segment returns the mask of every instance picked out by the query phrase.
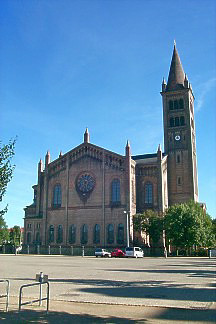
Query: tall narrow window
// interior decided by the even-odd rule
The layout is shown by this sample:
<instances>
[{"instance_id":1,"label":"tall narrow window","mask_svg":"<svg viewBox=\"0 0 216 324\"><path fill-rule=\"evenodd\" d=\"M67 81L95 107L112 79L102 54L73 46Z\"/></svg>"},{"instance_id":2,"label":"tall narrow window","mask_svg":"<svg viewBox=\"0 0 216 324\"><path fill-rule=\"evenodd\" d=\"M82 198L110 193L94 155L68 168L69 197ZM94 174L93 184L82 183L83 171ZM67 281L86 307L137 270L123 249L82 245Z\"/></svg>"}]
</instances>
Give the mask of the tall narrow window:
<instances>
[{"instance_id":1,"label":"tall narrow window","mask_svg":"<svg viewBox=\"0 0 216 324\"><path fill-rule=\"evenodd\" d=\"M94 228L94 235L93 242L97 244L98 243L100 243L100 227L97 223Z\"/></svg>"},{"instance_id":2,"label":"tall narrow window","mask_svg":"<svg viewBox=\"0 0 216 324\"><path fill-rule=\"evenodd\" d=\"M50 225L49 230L49 241L50 243L54 242L54 226L52 225Z\"/></svg>"},{"instance_id":3,"label":"tall narrow window","mask_svg":"<svg viewBox=\"0 0 216 324\"><path fill-rule=\"evenodd\" d=\"M182 98L179 100L179 109L184 109L184 102Z\"/></svg>"},{"instance_id":4,"label":"tall narrow window","mask_svg":"<svg viewBox=\"0 0 216 324\"><path fill-rule=\"evenodd\" d=\"M180 185L181 185L181 177L178 177L177 180L177 184Z\"/></svg>"},{"instance_id":5,"label":"tall narrow window","mask_svg":"<svg viewBox=\"0 0 216 324\"><path fill-rule=\"evenodd\" d=\"M71 225L69 229L69 242L70 244L74 244L76 241L76 229L75 225Z\"/></svg>"},{"instance_id":6,"label":"tall narrow window","mask_svg":"<svg viewBox=\"0 0 216 324\"><path fill-rule=\"evenodd\" d=\"M174 125L174 118L172 116L170 119L170 127L173 127Z\"/></svg>"},{"instance_id":7,"label":"tall narrow window","mask_svg":"<svg viewBox=\"0 0 216 324\"><path fill-rule=\"evenodd\" d=\"M184 116L181 116L180 119L180 125L183 126L185 125L185 120Z\"/></svg>"},{"instance_id":8,"label":"tall narrow window","mask_svg":"<svg viewBox=\"0 0 216 324\"><path fill-rule=\"evenodd\" d=\"M152 204L153 202L153 187L152 183L146 183L145 186L145 203L148 204Z\"/></svg>"},{"instance_id":9,"label":"tall narrow window","mask_svg":"<svg viewBox=\"0 0 216 324\"><path fill-rule=\"evenodd\" d=\"M178 109L179 108L178 101L179 100L175 100L174 103L174 109Z\"/></svg>"},{"instance_id":10,"label":"tall narrow window","mask_svg":"<svg viewBox=\"0 0 216 324\"><path fill-rule=\"evenodd\" d=\"M111 190L111 200L113 204L120 204L120 181L119 179L115 179L112 181Z\"/></svg>"},{"instance_id":11,"label":"tall narrow window","mask_svg":"<svg viewBox=\"0 0 216 324\"><path fill-rule=\"evenodd\" d=\"M63 229L62 225L58 225L57 234L57 238L56 242L58 243L62 243L63 241Z\"/></svg>"},{"instance_id":12,"label":"tall narrow window","mask_svg":"<svg viewBox=\"0 0 216 324\"><path fill-rule=\"evenodd\" d=\"M118 226L117 241L118 244L123 244L124 242L124 226L123 224L119 224Z\"/></svg>"},{"instance_id":13,"label":"tall narrow window","mask_svg":"<svg viewBox=\"0 0 216 324\"><path fill-rule=\"evenodd\" d=\"M114 228L113 224L109 224L107 230L107 243L110 244L114 243Z\"/></svg>"},{"instance_id":14,"label":"tall narrow window","mask_svg":"<svg viewBox=\"0 0 216 324\"><path fill-rule=\"evenodd\" d=\"M84 224L81 228L81 244L87 244L88 240L88 228L86 224Z\"/></svg>"},{"instance_id":15,"label":"tall narrow window","mask_svg":"<svg viewBox=\"0 0 216 324\"><path fill-rule=\"evenodd\" d=\"M40 242L40 233L38 231L36 234L36 243L39 244Z\"/></svg>"},{"instance_id":16,"label":"tall narrow window","mask_svg":"<svg viewBox=\"0 0 216 324\"><path fill-rule=\"evenodd\" d=\"M173 101L171 100L169 100L169 110L173 110Z\"/></svg>"},{"instance_id":17,"label":"tall narrow window","mask_svg":"<svg viewBox=\"0 0 216 324\"><path fill-rule=\"evenodd\" d=\"M61 207L62 199L61 186L62 185L59 184L55 185L53 193L53 207Z\"/></svg>"},{"instance_id":18,"label":"tall narrow window","mask_svg":"<svg viewBox=\"0 0 216 324\"><path fill-rule=\"evenodd\" d=\"M30 244L31 242L31 233L29 231L27 234L27 244Z\"/></svg>"},{"instance_id":19,"label":"tall narrow window","mask_svg":"<svg viewBox=\"0 0 216 324\"><path fill-rule=\"evenodd\" d=\"M180 155L178 153L177 158L177 163L180 163Z\"/></svg>"},{"instance_id":20,"label":"tall narrow window","mask_svg":"<svg viewBox=\"0 0 216 324\"><path fill-rule=\"evenodd\" d=\"M179 126L179 117L175 117L175 126Z\"/></svg>"}]
</instances>

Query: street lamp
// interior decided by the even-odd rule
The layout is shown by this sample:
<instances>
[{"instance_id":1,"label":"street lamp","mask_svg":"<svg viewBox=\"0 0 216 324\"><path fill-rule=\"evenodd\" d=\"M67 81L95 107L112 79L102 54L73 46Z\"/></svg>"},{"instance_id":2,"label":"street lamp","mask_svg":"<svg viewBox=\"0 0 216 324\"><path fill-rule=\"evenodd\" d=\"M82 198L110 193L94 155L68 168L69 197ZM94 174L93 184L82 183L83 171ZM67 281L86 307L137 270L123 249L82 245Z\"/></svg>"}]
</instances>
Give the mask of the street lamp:
<instances>
[{"instance_id":1,"label":"street lamp","mask_svg":"<svg viewBox=\"0 0 216 324\"><path fill-rule=\"evenodd\" d=\"M126 214L126 233L127 247L129 247L129 222L128 217L130 212L124 211L124 214Z\"/></svg>"}]
</instances>

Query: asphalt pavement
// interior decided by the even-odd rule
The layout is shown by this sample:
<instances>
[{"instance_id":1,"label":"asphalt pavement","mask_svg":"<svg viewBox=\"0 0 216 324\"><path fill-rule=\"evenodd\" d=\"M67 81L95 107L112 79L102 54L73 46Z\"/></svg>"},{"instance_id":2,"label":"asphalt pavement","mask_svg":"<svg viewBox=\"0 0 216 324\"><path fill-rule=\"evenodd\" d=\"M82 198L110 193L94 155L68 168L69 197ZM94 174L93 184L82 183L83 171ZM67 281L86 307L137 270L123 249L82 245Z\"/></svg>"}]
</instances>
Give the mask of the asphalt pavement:
<instances>
[{"instance_id":1,"label":"asphalt pavement","mask_svg":"<svg viewBox=\"0 0 216 324\"><path fill-rule=\"evenodd\" d=\"M154 323L172 322L183 323L187 322L206 323L216 323L215 306L216 295L215 288L215 280L216 260L205 258L166 258L120 259L62 256L20 255L0 255L0 273L1 279L10 279L10 292L11 298L9 314L0 312L0 320L13 323L26 323L33 320L37 323L56 323L53 321L61 315L62 320L79 323L121 323L121 320L125 323L156 322ZM51 289L50 312L48 317L42 309L35 305L24 307L24 311L17 314L19 289L22 285L35 282L35 276L42 271L48 275ZM23 298L29 300L38 297L38 287L34 289L26 289ZM4 304L2 298L0 306L3 311ZM1 293L3 288L1 283Z\"/></svg>"}]
</instances>

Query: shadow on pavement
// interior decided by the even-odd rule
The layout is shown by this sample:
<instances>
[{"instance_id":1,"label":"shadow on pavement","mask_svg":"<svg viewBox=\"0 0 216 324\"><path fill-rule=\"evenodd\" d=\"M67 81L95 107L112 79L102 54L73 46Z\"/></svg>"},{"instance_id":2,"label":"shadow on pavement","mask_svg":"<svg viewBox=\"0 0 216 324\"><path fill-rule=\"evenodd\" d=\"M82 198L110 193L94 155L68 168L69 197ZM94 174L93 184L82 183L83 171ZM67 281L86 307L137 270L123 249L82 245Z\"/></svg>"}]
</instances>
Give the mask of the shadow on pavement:
<instances>
[{"instance_id":1,"label":"shadow on pavement","mask_svg":"<svg viewBox=\"0 0 216 324\"><path fill-rule=\"evenodd\" d=\"M180 284L176 284L168 283L165 281L123 281L92 279L63 279L57 278L51 279L50 277L49 282L52 283L69 283L81 286L78 290L85 293L92 294L96 294L105 296L127 298L137 298L141 299L145 298L152 299L159 299L172 300L200 302L216 302L216 294L215 289L209 287L203 288L195 288L187 286ZM59 296L70 296L70 291L74 293L74 289L73 285L68 288L67 294L62 294ZM14 278L10 280L34 280L29 278ZM91 287L82 287L83 286L93 286Z\"/></svg>"},{"instance_id":2,"label":"shadow on pavement","mask_svg":"<svg viewBox=\"0 0 216 324\"><path fill-rule=\"evenodd\" d=\"M117 317L111 316L105 318L94 315L82 314L71 314L64 312L49 312L49 314L42 312L30 310L25 310L20 313L14 311L7 313L0 313L0 322L5 322L5 324L10 323L14 324L35 323L51 323L55 324L64 323L121 323L138 323L145 322L145 319L140 320L136 320Z\"/></svg>"},{"instance_id":3,"label":"shadow on pavement","mask_svg":"<svg viewBox=\"0 0 216 324\"><path fill-rule=\"evenodd\" d=\"M145 323L143 322L160 323L188 322L205 323L215 323L216 311L212 309L206 310L190 310L170 308L153 308L138 307L135 318L134 315L126 317L124 313L124 306L119 306L119 314L100 315L92 314L87 314L86 310L82 313L76 313L72 314L67 312L59 311L52 311L47 314L44 312L33 310L24 310L20 312L15 311L11 311L7 313L0 312L0 322L5 324L10 323L14 324L35 323L51 323L55 324L64 323L125 323Z\"/></svg>"}]
</instances>

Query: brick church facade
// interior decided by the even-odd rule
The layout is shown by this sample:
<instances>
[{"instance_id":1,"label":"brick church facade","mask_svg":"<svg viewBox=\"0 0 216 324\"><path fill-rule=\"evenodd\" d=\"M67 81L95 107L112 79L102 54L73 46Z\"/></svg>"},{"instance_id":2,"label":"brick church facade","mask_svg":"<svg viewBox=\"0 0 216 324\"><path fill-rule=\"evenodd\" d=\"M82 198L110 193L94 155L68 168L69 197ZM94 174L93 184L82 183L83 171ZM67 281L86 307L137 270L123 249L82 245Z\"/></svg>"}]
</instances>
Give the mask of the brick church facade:
<instances>
[{"instance_id":1,"label":"brick church facade","mask_svg":"<svg viewBox=\"0 0 216 324\"><path fill-rule=\"evenodd\" d=\"M83 143L64 154L60 154L56 160L51 161L50 152L46 154L44 167L41 159L38 165L38 183L33 186L34 194L33 204L25 208L24 229L24 244L32 245L53 246L79 246L83 245L90 246L125 246L130 239L131 244L134 240L133 223L133 215L149 209L155 210L162 214L168 206L190 200L198 201L197 170L194 113L194 98L191 86L184 72L175 44L167 84L163 79L161 92L163 103L164 145L164 154L159 146L154 154L132 155L129 141L125 148L125 155L121 155L90 143L90 136L87 128L85 132ZM148 237L143 236L143 244L149 244Z\"/></svg>"}]
</instances>

